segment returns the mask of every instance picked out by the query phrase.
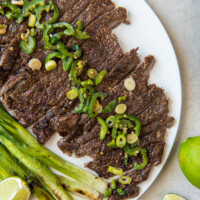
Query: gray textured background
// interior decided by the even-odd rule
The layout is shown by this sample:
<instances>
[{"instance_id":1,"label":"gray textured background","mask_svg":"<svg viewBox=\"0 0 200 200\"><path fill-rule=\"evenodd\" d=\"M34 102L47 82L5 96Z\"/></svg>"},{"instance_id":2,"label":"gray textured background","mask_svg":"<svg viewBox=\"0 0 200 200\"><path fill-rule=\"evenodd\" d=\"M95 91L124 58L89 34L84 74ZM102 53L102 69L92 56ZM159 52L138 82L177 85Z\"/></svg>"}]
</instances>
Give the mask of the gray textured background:
<instances>
[{"instance_id":1,"label":"gray textured background","mask_svg":"<svg viewBox=\"0 0 200 200\"><path fill-rule=\"evenodd\" d=\"M164 25L171 39L175 49L179 62L182 79L183 93L183 107L181 123L175 145L165 166L161 173L154 183L144 195L139 200L161 200L166 193L176 193L181 195L190 200L200 200L200 190L190 184L181 172L178 161L178 152L180 144L187 137L200 135L200 54L200 0L145 0L152 8L159 17Z\"/></svg>"}]
</instances>

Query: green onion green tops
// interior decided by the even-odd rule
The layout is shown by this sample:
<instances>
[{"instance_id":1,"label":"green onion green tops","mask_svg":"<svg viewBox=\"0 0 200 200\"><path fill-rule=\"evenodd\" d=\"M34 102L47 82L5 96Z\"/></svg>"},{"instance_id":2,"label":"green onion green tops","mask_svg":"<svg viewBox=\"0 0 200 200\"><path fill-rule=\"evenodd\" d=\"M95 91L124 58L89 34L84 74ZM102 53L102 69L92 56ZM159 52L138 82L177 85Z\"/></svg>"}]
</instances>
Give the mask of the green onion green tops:
<instances>
[{"instance_id":1,"label":"green onion green tops","mask_svg":"<svg viewBox=\"0 0 200 200\"><path fill-rule=\"evenodd\" d=\"M112 167L114 166L109 166L108 171L109 172L116 175L123 175L123 169L122 168Z\"/></svg>"},{"instance_id":2,"label":"green onion green tops","mask_svg":"<svg viewBox=\"0 0 200 200\"><path fill-rule=\"evenodd\" d=\"M95 85L99 85L103 80L103 79L107 74L107 70L102 70L99 74L98 73L94 79L94 83Z\"/></svg>"},{"instance_id":3,"label":"green onion green tops","mask_svg":"<svg viewBox=\"0 0 200 200\"><path fill-rule=\"evenodd\" d=\"M105 198L106 197L110 197L112 194L112 189L111 188L107 188L104 193Z\"/></svg>"},{"instance_id":4,"label":"green onion green tops","mask_svg":"<svg viewBox=\"0 0 200 200\"><path fill-rule=\"evenodd\" d=\"M132 178L128 176L122 176L118 179L119 183L124 184L130 184L132 182Z\"/></svg>"},{"instance_id":5,"label":"green onion green tops","mask_svg":"<svg viewBox=\"0 0 200 200\"><path fill-rule=\"evenodd\" d=\"M76 90L71 90L67 92L67 98L71 100L72 100L78 97L79 96L79 92Z\"/></svg>"},{"instance_id":6,"label":"green onion green tops","mask_svg":"<svg viewBox=\"0 0 200 200\"><path fill-rule=\"evenodd\" d=\"M116 183L115 179L112 179L111 183L110 184L112 189L116 189Z\"/></svg>"},{"instance_id":7,"label":"green onion green tops","mask_svg":"<svg viewBox=\"0 0 200 200\"><path fill-rule=\"evenodd\" d=\"M53 60L48 61L45 65L45 67L47 71L51 71L55 69L56 67L57 69L57 63Z\"/></svg>"},{"instance_id":8,"label":"green onion green tops","mask_svg":"<svg viewBox=\"0 0 200 200\"><path fill-rule=\"evenodd\" d=\"M119 148L120 148L124 147L126 144L126 137L122 134L118 136L117 135L116 144Z\"/></svg>"},{"instance_id":9,"label":"green onion green tops","mask_svg":"<svg viewBox=\"0 0 200 200\"><path fill-rule=\"evenodd\" d=\"M110 141L107 145L107 147L114 148L118 148L118 147L115 140L113 138L112 141Z\"/></svg>"},{"instance_id":10,"label":"green onion green tops","mask_svg":"<svg viewBox=\"0 0 200 200\"><path fill-rule=\"evenodd\" d=\"M121 96L123 97L118 97L118 101L125 101L127 97L125 96Z\"/></svg>"},{"instance_id":11,"label":"green onion green tops","mask_svg":"<svg viewBox=\"0 0 200 200\"><path fill-rule=\"evenodd\" d=\"M88 77L92 79L94 79L97 75L97 71L94 69L89 69L87 72Z\"/></svg>"},{"instance_id":12,"label":"green onion green tops","mask_svg":"<svg viewBox=\"0 0 200 200\"><path fill-rule=\"evenodd\" d=\"M101 141L104 140L108 131L108 127L106 123L102 118L98 117L97 118L98 123L101 125L100 139Z\"/></svg>"},{"instance_id":13,"label":"green onion green tops","mask_svg":"<svg viewBox=\"0 0 200 200\"><path fill-rule=\"evenodd\" d=\"M117 192L120 196L124 196L125 195L125 191L121 188L119 188L118 187Z\"/></svg>"},{"instance_id":14,"label":"green onion green tops","mask_svg":"<svg viewBox=\"0 0 200 200\"><path fill-rule=\"evenodd\" d=\"M114 126L115 122L115 116L112 115L110 116L106 119L107 126L110 128L112 128Z\"/></svg>"}]
</instances>

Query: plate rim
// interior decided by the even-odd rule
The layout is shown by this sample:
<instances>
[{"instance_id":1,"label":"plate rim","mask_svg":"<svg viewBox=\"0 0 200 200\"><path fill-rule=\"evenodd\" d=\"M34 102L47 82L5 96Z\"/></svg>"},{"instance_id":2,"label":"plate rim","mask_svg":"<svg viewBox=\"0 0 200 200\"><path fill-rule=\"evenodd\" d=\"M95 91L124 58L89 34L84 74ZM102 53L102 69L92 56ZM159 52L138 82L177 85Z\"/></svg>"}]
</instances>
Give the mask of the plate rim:
<instances>
[{"instance_id":1,"label":"plate rim","mask_svg":"<svg viewBox=\"0 0 200 200\"><path fill-rule=\"evenodd\" d=\"M137 197L129 199L132 200L136 200L143 196L147 191L148 190L150 189L152 185L158 177L163 170L172 152L172 150L174 146L177 136L179 132L181 119L182 117L183 98L183 93L182 80L180 67L177 55L172 41L169 34L166 29L163 23L157 14L153 9L146 1L147 0L143 0L140 2L144 2L145 6L147 6L151 11L154 16L159 22L166 35L167 36L172 50L175 57L176 64L178 68L179 82L178 80L180 87L180 109L179 116L178 114L179 120L175 122L177 123L176 131L175 131L176 133L174 137L173 142L170 149L168 151L166 155L165 160L161 160L163 161L158 165L161 168L157 171L159 172L155 175L153 177L152 181L150 182L148 187L140 194ZM154 166L154 168L157 167L157 166ZM165 148L164 151L166 151ZM147 179L148 181L148 178Z\"/></svg>"}]
</instances>

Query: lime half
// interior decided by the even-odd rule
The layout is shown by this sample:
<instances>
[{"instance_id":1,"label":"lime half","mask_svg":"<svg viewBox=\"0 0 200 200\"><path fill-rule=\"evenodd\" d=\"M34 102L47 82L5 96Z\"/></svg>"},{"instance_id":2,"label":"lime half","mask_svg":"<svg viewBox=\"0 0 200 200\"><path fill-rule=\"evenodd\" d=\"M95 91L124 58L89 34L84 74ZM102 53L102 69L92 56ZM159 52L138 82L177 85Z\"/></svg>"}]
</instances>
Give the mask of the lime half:
<instances>
[{"instance_id":1,"label":"lime half","mask_svg":"<svg viewBox=\"0 0 200 200\"><path fill-rule=\"evenodd\" d=\"M186 200L186 199L179 195L175 194L166 194L163 199L164 200Z\"/></svg>"},{"instance_id":2,"label":"lime half","mask_svg":"<svg viewBox=\"0 0 200 200\"><path fill-rule=\"evenodd\" d=\"M26 182L17 177L12 177L7 179L6 179L0 183L0 195L1 199L6 200L28 200L30 196L30 190Z\"/></svg>"}]
</instances>

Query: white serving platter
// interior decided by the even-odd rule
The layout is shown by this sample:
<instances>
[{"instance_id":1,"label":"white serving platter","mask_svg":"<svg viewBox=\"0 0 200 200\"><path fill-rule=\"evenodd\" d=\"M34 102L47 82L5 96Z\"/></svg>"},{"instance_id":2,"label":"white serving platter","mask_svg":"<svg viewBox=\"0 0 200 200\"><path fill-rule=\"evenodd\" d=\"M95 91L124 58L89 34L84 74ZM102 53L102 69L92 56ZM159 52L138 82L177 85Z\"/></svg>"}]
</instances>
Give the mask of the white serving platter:
<instances>
[{"instance_id":1,"label":"white serving platter","mask_svg":"<svg viewBox=\"0 0 200 200\"><path fill-rule=\"evenodd\" d=\"M118 6L122 6L127 8L128 13L131 24L129 25L122 24L114 30L125 53L126 52L133 48L140 47L138 52L141 58L141 59L150 54L154 55L156 59L156 63L151 73L149 83L155 83L160 87L164 88L166 93L170 100L170 115L175 118L175 123L173 127L167 131L166 144L162 162L159 166L153 168L147 181L140 184L140 193L138 197L134 198L134 200L139 199L155 180L161 171L166 162L174 143L178 130L180 119L181 114L182 98L182 93L180 72L175 52L169 37L165 29L160 21L152 9L148 5L144 0L112 0ZM61 138L58 134L54 134L45 146L58 155L67 160L83 168L84 168L84 163L92 160L91 158L87 157L77 159L75 156L69 157L61 152L57 146L57 141ZM86 169L89 172L96 174L90 170Z\"/></svg>"}]
</instances>

